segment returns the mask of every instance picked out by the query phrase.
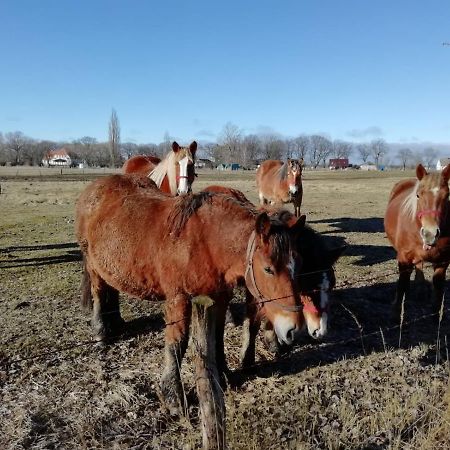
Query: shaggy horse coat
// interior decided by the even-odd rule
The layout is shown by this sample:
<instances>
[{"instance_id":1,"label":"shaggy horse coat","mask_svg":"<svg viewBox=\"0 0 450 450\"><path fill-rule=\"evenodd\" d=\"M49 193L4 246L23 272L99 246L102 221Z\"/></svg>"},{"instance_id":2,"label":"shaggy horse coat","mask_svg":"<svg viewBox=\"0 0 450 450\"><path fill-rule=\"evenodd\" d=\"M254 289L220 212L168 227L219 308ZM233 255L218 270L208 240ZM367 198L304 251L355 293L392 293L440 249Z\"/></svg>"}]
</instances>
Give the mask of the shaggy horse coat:
<instances>
[{"instance_id":1,"label":"shaggy horse coat","mask_svg":"<svg viewBox=\"0 0 450 450\"><path fill-rule=\"evenodd\" d=\"M189 147L180 147L177 142L172 142L172 149L162 160L155 156L141 155L133 156L125 162L122 170L124 174L140 174L146 176L153 180L162 191L172 195L185 194L192 191L192 184L195 178L195 169L194 167L197 144L194 140Z\"/></svg>"},{"instance_id":2,"label":"shaggy horse coat","mask_svg":"<svg viewBox=\"0 0 450 450\"><path fill-rule=\"evenodd\" d=\"M301 178L302 172L302 167L298 160L288 160L284 162L276 160L268 160L263 162L257 170L256 181L260 204L264 205L268 203L275 204L293 203L296 217L299 217L303 194L303 190Z\"/></svg>"},{"instance_id":3,"label":"shaggy horse coat","mask_svg":"<svg viewBox=\"0 0 450 450\"><path fill-rule=\"evenodd\" d=\"M118 298L118 291L143 299L158 297L165 300L166 337L165 366L161 381L162 392L170 405L178 405L182 395L179 367L187 345L191 308L190 298L202 294L208 295L216 301L218 313L216 328L218 364L224 371L223 334L226 308L231 290L240 281L245 280L248 288L258 299L258 307L264 308L265 316L273 325L279 340L289 344L302 324L298 306L299 300L296 281L292 271L294 257L292 247L293 239L303 225L301 221L288 225L264 213L258 214L251 208L231 198L206 192L182 197L171 197L155 188L152 182L142 177L116 175L99 179L89 185L79 198L76 210L76 235L82 251L85 264L84 304L93 303L92 325L98 339L104 339L121 325Z\"/></svg>"},{"instance_id":4,"label":"shaggy horse coat","mask_svg":"<svg viewBox=\"0 0 450 450\"><path fill-rule=\"evenodd\" d=\"M416 279L420 281L424 279L422 268L424 262L432 263L434 271L433 280L434 302L436 308L440 308L443 297L446 271L450 261L450 228L449 205L449 189L450 165L446 166L442 172L428 173L423 166L419 164L416 169L416 179L405 180L396 184L391 192L384 220L385 229L387 236L397 253L399 276L394 304L395 312L399 313L403 299L409 296L410 275L416 267Z\"/></svg>"},{"instance_id":5,"label":"shaggy horse coat","mask_svg":"<svg viewBox=\"0 0 450 450\"><path fill-rule=\"evenodd\" d=\"M333 267L345 248L341 245L332 247L327 243L324 237L309 226L305 226L297 235L294 245L297 254L295 275L299 282L303 313L308 332L314 339L323 338L327 333L329 302L329 292L334 288L336 280ZM253 297L247 292L247 317L244 327L244 339L241 354L243 367L249 367L255 362L255 340L261 324L261 316L255 307ZM214 185L206 188L202 191L217 193L230 196L250 207L254 206L240 190ZM279 347L278 342L270 324L266 324L265 337L268 344L274 351L278 351ZM270 214L287 223L295 219L289 211L270 210Z\"/></svg>"}]
</instances>

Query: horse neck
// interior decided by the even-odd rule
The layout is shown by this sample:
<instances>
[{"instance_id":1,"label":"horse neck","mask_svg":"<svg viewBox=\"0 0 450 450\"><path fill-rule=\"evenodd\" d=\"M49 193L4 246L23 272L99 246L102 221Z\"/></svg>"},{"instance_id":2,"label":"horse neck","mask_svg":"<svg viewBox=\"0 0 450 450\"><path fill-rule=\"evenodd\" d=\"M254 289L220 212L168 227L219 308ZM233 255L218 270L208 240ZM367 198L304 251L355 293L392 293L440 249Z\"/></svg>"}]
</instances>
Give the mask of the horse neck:
<instances>
[{"instance_id":1,"label":"horse neck","mask_svg":"<svg viewBox=\"0 0 450 450\"><path fill-rule=\"evenodd\" d=\"M208 226L213 243L212 244L217 253L215 255L216 259L215 264L225 275L226 282L231 284L235 283L245 275L247 247L251 235L255 227L255 216L240 204L238 210L232 211L228 208L223 208L220 214L215 208L214 213L214 223ZM225 202L230 200L222 200Z\"/></svg>"}]
</instances>

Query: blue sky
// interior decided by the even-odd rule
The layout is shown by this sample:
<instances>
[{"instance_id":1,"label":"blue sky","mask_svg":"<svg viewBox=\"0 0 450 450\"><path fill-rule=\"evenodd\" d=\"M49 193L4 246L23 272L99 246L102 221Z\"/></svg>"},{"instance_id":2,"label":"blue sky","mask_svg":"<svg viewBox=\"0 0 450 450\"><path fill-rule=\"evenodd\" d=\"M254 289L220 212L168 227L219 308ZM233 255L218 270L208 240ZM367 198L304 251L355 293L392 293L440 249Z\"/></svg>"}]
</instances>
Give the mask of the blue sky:
<instances>
[{"instance_id":1,"label":"blue sky","mask_svg":"<svg viewBox=\"0 0 450 450\"><path fill-rule=\"evenodd\" d=\"M166 132L183 142L193 140L215 140L226 122L232 122L249 134L271 129L285 136L324 133L334 139L365 141L380 137L390 142L425 142L450 143L450 47L441 44L450 41L450 1L391 0L227 1L100 1L0 0L0 132L19 130L36 139L69 140L88 135L106 141L108 122L112 107L116 109L121 125L122 141L161 142Z\"/></svg>"}]
</instances>

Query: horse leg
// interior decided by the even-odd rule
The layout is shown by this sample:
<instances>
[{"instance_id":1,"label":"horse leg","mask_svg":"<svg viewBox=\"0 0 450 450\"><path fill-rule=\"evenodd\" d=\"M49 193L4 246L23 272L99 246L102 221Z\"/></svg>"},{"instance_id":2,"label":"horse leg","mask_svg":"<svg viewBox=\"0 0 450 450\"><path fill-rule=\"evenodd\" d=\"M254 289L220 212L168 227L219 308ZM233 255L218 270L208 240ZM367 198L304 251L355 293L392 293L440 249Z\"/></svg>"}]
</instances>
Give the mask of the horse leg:
<instances>
[{"instance_id":1,"label":"horse leg","mask_svg":"<svg viewBox=\"0 0 450 450\"><path fill-rule=\"evenodd\" d=\"M432 282L433 280L433 306L437 314L439 314L441 310L442 304L444 301L445 279L446 275L446 271L449 265L448 263L444 265L433 265L434 272ZM439 315L437 319L440 319Z\"/></svg>"},{"instance_id":2,"label":"horse leg","mask_svg":"<svg viewBox=\"0 0 450 450\"><path fill-rule=\"evenodd\" d=\"M118 291L110 286L97 274L91 271L89 275L91 286L92 307L93 309L91 323L94 334L94 340L103 341L118 334L123 326L124 322L120 314L119 297Z\"/></svg>"},{"instance_id":3,"label":"horse leg","mask_svg":"<svg viewBox=\"0 0 450 450\"><path fill-rule=\"evenodd\" d=\"M243 325L243 343L241 349L241 367L247 369L255 364L256 338L260 327L261 321L259 317L255 301L251 294L247 290L246 295L246 304L247 316Z\"/></svg>"},{"instance_id":4,"label":"horse leg","mask_svg":"<svg viewBox=\"0 0 450 450\"><path fill-rule=\"evenodd\" d=\"M294 199L294 203L295 215L296 217L300 217L301 211L300 213L301 207L303 194L303 190L301 184L299 187L299 190L297 194Z\"/></svg>"},{"instance_id":5,"label":"horse leg","mask_svg":"<svg viewBox=\"0 0 450 450\"><path fill-rule=\"evenodd\" d=\"M212 296L211 296L215 302L216 318L216 331L215 335L216 343L216 363L222 389L226 389L226 376L229 376L230 371L229 370L226 361L224 346L224 332L226 319L226 315L229 303L232 297L232 293L224 293Z\"/></svg>"},{"instance_id":6,"label":"horse leg","mask_svg":"<svg viewBox=\"0 0 450 450\"><path fill-rule=\"evenodd\" d=\"M392 312L396 320L399 317L402 311L402 307L408 298L409 300L410 283L410 279L413 268L413 265L408 262L406 263L398 261L399 277L396 288L396 293L394 302L392 306Z\"/></svg>"},{"instance_id":7,"label":"horse leg","mask_svg":"<svg viewBox=\"0 0 450 450\"><path fill-rule=\"evenodd\" d=\"M180 374L181 363L187 347L189 336L189 328L191 317L191 302L183 295L179 295L166 300L165 311L166 328L165 331L165 358L164 367L160 382L161 392L167 407L172 415L176 415L183 411L184 400L183 389Z\"/></svg>"},{"instance_id":8,"label":"horse leg","mask_svg":"<svg viewBox=\"0 0 450 450\"><path fill-rule=\"evenodd\" d=\"M415 287L416 299L420 301L423 298L427 298L428 296L427 284L424 276L423 269L423 263L419 263L415 265L415 276L414 281L416 286Z\"/></svg>"}]
</instances>

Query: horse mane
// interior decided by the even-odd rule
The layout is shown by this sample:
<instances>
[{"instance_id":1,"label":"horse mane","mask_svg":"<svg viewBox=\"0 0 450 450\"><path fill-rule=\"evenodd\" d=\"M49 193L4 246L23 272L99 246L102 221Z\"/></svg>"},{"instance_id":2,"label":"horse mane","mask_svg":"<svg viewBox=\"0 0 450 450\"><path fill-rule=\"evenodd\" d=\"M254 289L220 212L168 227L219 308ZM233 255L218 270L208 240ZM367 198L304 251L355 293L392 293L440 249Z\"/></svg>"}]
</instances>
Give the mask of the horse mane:
<instances>
[{"instance_id":1,"label":"horse mane","mask_svg":"<svg viewBox=\"0 0 450 450\"><path fill-rule=\"evenodd\" d=\"M212 203L212 198L216 195L213 193L203 191L195 194L182 196L178 197L174 206L168 217L168 231L170 235L178 236L184 228L190 218L200 207L206 203Z\"/></svg>"},{"instance_id":2,"label":"horse mane","mask_svg":"<svg viewBox=\"0 0 450 450\"><path fill-rule=\"evenodd\" d=\"M154 181L159 189L163 181L167 174L171 193L174 194L177 192L176 174L176 152L170 151L160 163L152 170L148 176Z\"/></svg>"},{"instance_id":3,"label":"horse mane","mask_svg":"<svg viewBox=\"0 0 450 450\"><path fill-rule=\"evenodd\" d=\"M401 207L401 211L406 215L413 219L416 217L417 213L417 193L419 186L419 182L418 180L409 194L408 194L402 203Z\"/></svg>"},{"instance_id":4,"label":"horse mane","mask_svg":"<svg viewBox=\"0 0 450 450\"><path fill-rule=\"evenodd\" d=\"M277 171L276 174L280 180L284 180L287 178L288 170L288 163L289 162L285 161L283 163Z\"/></svg>"}]
</instances>

